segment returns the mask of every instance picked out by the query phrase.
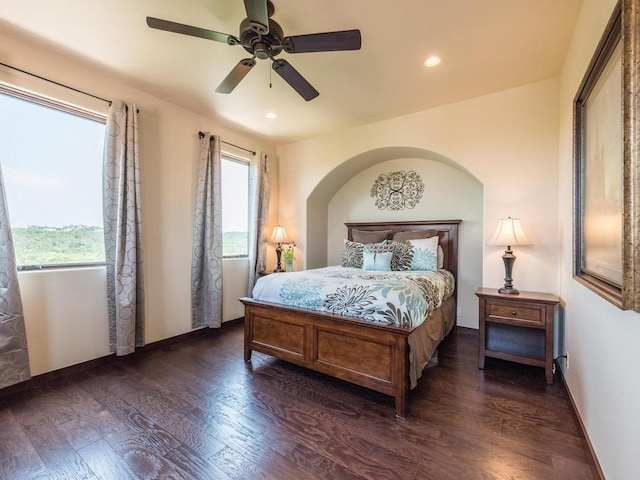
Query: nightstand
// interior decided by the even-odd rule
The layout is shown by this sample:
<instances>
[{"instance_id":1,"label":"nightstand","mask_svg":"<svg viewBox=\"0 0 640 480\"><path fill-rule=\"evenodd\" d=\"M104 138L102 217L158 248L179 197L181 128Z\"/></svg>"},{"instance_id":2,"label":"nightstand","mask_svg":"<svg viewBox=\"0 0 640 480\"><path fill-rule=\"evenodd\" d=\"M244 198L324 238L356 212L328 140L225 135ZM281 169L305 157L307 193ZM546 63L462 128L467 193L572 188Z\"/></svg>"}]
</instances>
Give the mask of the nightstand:
<instances>
[{"instance_id":1,"label":"nightstand","mask_svg":"<svg viewBox=\"0 0 640 480\"><path fill-rule=\"evenodd\" d=\"M553 384L553 350L554 328L554 311L560 300L557 296L548 293L522 292L518 295L510 294L500 294L497 289L479 288L475 293L479 298L479 368L484 369L486 356L545 368L546 383Z\"/></svg>"}]
</instances>

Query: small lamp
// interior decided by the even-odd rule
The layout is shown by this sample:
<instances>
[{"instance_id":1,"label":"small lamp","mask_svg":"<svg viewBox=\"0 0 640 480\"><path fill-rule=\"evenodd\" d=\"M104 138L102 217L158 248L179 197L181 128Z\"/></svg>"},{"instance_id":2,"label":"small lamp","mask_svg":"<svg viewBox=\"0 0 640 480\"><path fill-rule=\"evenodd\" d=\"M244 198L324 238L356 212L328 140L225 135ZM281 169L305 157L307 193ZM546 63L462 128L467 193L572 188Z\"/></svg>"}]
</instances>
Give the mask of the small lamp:
<instances>
[{"instance_id":1,"label":"small lamp","mask_svg":"<svg viewBox=\"0 0 640 480\"><path fill-rule=\"evenodd\" d=\"M512 269L516 258L511 249L511 245L531 245L531 242L524 232L519 219L509 217L504 219L499 220L495 236L491 244L498 246L505 246L507 247L502 257L505 265L505 284L503 288L499 289L499 293L506 294L519 294L519 291L512 286Z\"/></svg>"},{"instance_id":2,"label":"small lamp","mask_svg":"<svg viewBox=\"0 0 640 480\"><path fill-rule=\"evenodd\" d=\"M277 264L276 268L273 272L282 272L284 271L281 266L281 261L282 249L281 244L288 242L285 227L278 225L273 229L272 238L272 242L277 243L276 252L277 260Z\"/></svg>"}]
</instances>

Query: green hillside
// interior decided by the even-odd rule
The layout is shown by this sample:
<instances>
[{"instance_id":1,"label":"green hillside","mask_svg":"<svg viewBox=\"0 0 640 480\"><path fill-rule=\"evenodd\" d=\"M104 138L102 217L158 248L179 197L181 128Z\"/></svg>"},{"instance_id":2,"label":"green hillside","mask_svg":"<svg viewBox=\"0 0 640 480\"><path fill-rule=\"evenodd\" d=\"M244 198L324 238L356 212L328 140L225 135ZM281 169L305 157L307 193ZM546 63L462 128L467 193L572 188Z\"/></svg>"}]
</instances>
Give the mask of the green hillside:
<instances>
[{"instance_id":1,"label":"green hillside","mask_svg":"<svg viewBox=\"0 0 640 480\"><path fill-rule=\"evenodd\" d=\"M105 262L103 228L94 226L69 226L57 228L52 227L31 226L14 228L12 230L17 263L22 266L77 263Z\"/></svg>"},{"instance_id":2,"label":"green hillside","mask_svg":"<svg viewBox=\"0 0 640 480\"><path fill-rule=\"evenodd\" d=\"M223 256L240 256L247 255L248 247L248 236L247 232L225 232L223 235Z\"/></svg>"},{"instance_id":3,"label":"green hillside","mask_svg":"<svg viewBox=\"0 0 640 480\"><path fill-rule=\"evenodd\" d=\"M17 264L21 266L48 265L57 264L70 264L104 262L105 258L103 228L94 226L81 226L52 227L34 226L12 228ZM226 232L223 237L223 251L225 256L234 256L247 255L247 232Z\"/></svg>"}]
</instances>

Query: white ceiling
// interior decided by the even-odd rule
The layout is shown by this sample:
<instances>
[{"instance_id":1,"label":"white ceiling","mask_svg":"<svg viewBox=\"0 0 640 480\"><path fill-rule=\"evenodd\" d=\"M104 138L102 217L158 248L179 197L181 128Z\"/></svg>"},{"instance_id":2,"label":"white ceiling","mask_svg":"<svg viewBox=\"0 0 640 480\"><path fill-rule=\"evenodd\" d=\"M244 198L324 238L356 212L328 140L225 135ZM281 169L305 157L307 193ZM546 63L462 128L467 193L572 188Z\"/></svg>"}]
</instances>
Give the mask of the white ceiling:
<instances>
[{"instance_id":1,"label":"white ceiling","mask_svg":"<svg viewBox=\"0 0 640 480\"><path fill-rule=\"evenodd\" d=\"M239 46L232 47L218 42L151 29L145 23L146 15L235 35L245 15L243 0L0 0L0 24L37 40L45 40L62 49L116 71L138 87L230 126L269 137L276 143L284 143L330 131L386 119L558 76L582 0L355 0L275 0L274 19L283 27L285 36L359 28L362 34L362 50L356 51L294 54L281 53L321 94L307 103L271 69L269 61L260 61L230 95L216 94L214 89L240 59L250 56ZM442 57L442 64L429 70L423 66L424 59L432 53ZM271 110L279 116L273 121L264 116Z\"/></svg>"}]
</instances>

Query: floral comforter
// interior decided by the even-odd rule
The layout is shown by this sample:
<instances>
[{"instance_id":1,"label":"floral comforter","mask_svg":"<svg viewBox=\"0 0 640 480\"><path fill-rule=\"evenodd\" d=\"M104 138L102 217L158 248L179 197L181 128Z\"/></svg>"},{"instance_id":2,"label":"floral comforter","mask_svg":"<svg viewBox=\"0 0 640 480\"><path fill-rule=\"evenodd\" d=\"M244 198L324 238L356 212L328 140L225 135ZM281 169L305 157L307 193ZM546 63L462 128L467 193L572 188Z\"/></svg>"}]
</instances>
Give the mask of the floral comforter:
<instances>
[{"instance_id":1,"label":"floral comforter","mask_svg":"<svg viewBox=\"0 0 640 480\"><path fill-rule=\"evenodd\" d=\"M347 317L351 317L379 324L410 328L418 326L453 293L455 286L453 275L448 271L440 269L436 271L402 271L380 272L336 266L297 272L277 273L262 277L257 282L253 290L254 299L322 312Z\"/></svg>"}]
</instances>

